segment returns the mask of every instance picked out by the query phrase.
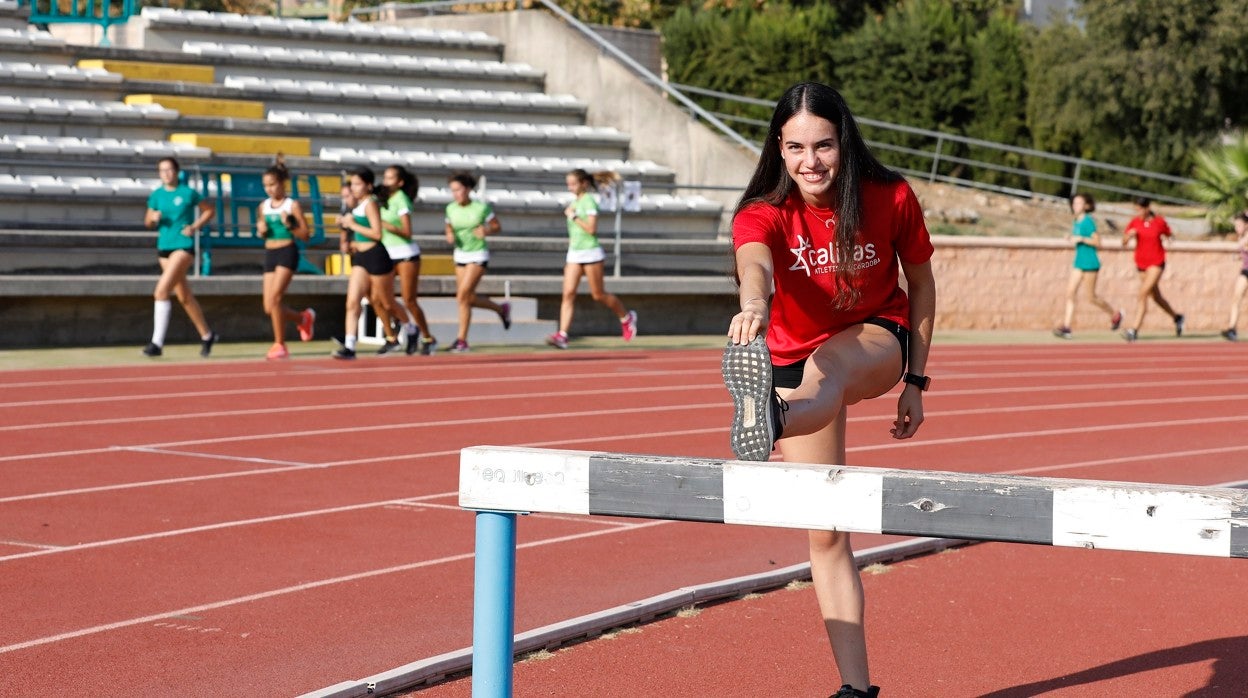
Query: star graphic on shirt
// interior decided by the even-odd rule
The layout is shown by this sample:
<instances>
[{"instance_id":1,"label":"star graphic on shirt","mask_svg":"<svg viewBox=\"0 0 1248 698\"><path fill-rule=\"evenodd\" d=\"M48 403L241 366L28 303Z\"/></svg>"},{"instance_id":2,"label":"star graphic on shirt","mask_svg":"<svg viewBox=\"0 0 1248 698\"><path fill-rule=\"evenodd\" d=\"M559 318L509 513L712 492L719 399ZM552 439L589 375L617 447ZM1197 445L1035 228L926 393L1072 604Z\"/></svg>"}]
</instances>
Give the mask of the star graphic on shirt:
<instances>
[{"instance_id":1,"label":"star graphic on shirt","mask_svg":"<svg viewBox=\"0 0 1248 698\"><path fill-rule=\"evenodd\" d=\"M810 277L811 271L808 262L804 253L811 248L810 243L800 235L797 236L798 246L789 250L795 255L796 261L789 269L791 271L802 269Z\"/></svg>"}]
</instances>

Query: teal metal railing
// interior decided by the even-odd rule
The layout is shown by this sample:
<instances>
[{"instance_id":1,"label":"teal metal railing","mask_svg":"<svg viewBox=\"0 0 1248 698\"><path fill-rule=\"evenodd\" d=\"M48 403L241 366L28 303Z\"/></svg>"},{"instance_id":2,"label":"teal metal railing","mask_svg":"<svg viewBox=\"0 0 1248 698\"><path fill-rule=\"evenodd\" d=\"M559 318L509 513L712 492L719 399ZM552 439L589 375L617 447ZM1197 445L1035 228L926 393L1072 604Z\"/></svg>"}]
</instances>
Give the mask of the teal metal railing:
<instances>
[{"instance_id":1,"label":"teal metal railing","mask_svg":"<svg viewBox=\"0 0 1248 698\"><path fill-rule=\"evenodd\" d=\"M216 215L200 239L199 272L204 275L212 274L212 252L214 248L263 247L265 241L256 234L256 215L258 206L267 198L263 188L261 168L198 166L191 177L198 177L200 192L204 199L213 203ZM324 211L317 177L310 175L292 175L289 185L289 195L300 201L311 215L310 236L308 242L296 241L300 251L300 261L296 273L321 274L321 270L303 256L307 247L322 243L325 239Z\"/></svg>"},{"instance_id":2,"label":"teal metal railing","mask_svg":"<svg viewBox=\"0 0 1248 698\"><path fill-rule=\"evenodd\" d=\"M140 0L17 0L18 7L29 7L28 21L33 24L75 23L82 24L94 24L101 27L100 46L110 46L108 31L112 25L124 23L140 11Z\"/></svg>"}]
</instances>

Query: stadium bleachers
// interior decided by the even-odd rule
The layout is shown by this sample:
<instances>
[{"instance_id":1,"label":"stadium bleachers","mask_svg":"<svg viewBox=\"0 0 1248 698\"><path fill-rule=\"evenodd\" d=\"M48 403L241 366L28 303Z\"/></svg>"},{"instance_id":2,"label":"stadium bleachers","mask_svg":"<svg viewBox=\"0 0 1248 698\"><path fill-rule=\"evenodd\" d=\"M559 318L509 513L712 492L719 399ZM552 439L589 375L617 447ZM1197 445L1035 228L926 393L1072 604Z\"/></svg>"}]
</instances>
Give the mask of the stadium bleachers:
<instances>
[{"instance_id":1,"label":"stadium bleachers","mask_svg":"<svg viewBox=\"0 0 1248 698\"><path fill-rule=\"evenodd\" d=\"M105 225L133 218L99 209L142 205L130 196L135 181L151 181L156 158L174 154L187 159L187 165L257 167L281 150L292 168L332 176L348 165L403 163L440 186L450 172L462 169L484 174L502 217L511 212L509 232L558 234L564 173L570 168L611 169L645 184L641 213L630 217L630 233L658 237L715 235L721 206L704 198L675 196L673 172L655 163L629 161L630 135L585 124L586 105L571 95L542 92L544 75L530 66L503 62L501 43L484 33L347 23L340 24L145 7L141 19L143 49L112 49L106 54L70 45L46 32L10 29L1 37L21 58L0 56L0 83L11 88L0 94L0 170L9 176L3 195L19 192L32 199L25 207L5 206L0 225L20 228L25 216L45 210L37 199L57 191L59 206L46 207L53 220L24 220L36 227L72 226L95 218ZM419 202L436 230L440 203ZM63 204L66 197L84 202L84 212ZM114 196L109 202L91 200L112 189Z\"/></svg>"},{"instance_id":2,"label":"stadium bleachers","mask_svg":"<svg viewBox=\"0 0 1248 698\"><path fill-rule=\"evenodd\" d=\"M501 42L483 33L351 23L341 24L147 8L125 28L130 38L109 49L79 45L68 35L0 23L0 249L10 250L0 274L56 272L37 251L37 240L74 254L56 256L66 273L151 273L150 233L139 228L144 200L156 185L155 166L159 157L177 156L194 182L214 181L213 196L232 197L228 171L256 173L282 151L291 170L318 179L329 238L319 257L336 248L333 232L340 173L348 167L405 164L423 181L414 222L418 238L431 254L445 254L441 210L451 198L444 182L452 172L464 170L483 176L481 197L493 203L504 226L498 270L557 275L562 265L566 171L571 169L610 170L644 185L639 211L625 216L626 242L651 246L635 258L665 275L677 270L720 273L719 250L690 264L669 255L683 243L715 243L723 205L705 197L681 195L674 170L654 161L630 159L631 134L587 124L588 105L574 95L547 93L544 74L530 65L504 61ZM234 248L213 257L213 273L258 273L258 252ZM314 249L309 260L322 265Z\"/></svg>"}]
</instances>

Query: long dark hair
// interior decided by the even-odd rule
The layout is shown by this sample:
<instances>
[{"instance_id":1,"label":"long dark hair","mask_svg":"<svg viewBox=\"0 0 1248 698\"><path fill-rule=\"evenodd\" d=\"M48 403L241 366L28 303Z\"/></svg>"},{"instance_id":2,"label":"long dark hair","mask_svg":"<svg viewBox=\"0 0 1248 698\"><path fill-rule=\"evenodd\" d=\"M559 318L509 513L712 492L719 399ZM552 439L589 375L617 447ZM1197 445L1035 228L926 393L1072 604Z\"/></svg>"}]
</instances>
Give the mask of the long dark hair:
<instances>
[{"instance_id":1,"label":"long dark hair","mask_svg":"<svg viewBox=\"0 0 1248 698\"><path fill-rule=\"evenodd\" d=\"M796 185L785 169L780 140L782 127L798 113L807 113L826 119L838 128L839 164L834 183L836 198L834 207L837 223L834 243L837 259L852 260L855 240L864 220L860 183L864 180L887 182L903 181L903 177L878 161L864 142L855 120L844 99L835 89L821 83L805 82L790 87L777 102L758 163L737 207L735 213L754 203L761 202L776 206L783 204ZM855 274L852 264L840 264L836 272L838 292L835 305L840 308L850 307L857 300L851 282Z\"/></svg>"},{"instance_id":2,"label":"long dark hair","mask_svg":"<svg viewBox=\"0 0 1248 698\"><path fill-rule=\"evenodd\" d=\"M396 164L385 168L388 170L393 170L401 183L398 190L406 194L411 201L415 202L419 189L419 181L417 176L411 172L403 165ZM389 191L383 184L379 198L388 199L394 192Z\"/></svg>"}]
</instances>

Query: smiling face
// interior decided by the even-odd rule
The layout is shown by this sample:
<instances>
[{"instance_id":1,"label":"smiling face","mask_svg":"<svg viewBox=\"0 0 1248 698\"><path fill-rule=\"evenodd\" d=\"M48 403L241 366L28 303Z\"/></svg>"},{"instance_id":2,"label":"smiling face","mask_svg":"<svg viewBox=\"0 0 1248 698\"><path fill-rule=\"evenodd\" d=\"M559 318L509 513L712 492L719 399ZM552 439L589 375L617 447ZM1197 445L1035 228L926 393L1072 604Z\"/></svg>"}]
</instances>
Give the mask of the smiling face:
<instances>
[{"instance_id":1,"label":"smiling face","mask_svg":"<svg viewBox=\"0 0 1248 698\"><path fill-rule=\"evenodd\" d=\"M466 206L470 201L470 190L460 182L452 180L449 184L449 188L455 202L462 206Z\"/></svg>"},{"instance_id":2,"label":"smiling face","mask_svg":"<svg viewBox=\"0 0 1248 698\"><path fill-rule=\"evenodd\" d=\"M834 208L836 192L834 183L839 169L839 135L837 127L830 121L806 112L798 112L784 124L781 130L779 145L788 175L793 179L806 203L825 208Z\"/></svg>"}]
</instances>

